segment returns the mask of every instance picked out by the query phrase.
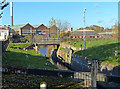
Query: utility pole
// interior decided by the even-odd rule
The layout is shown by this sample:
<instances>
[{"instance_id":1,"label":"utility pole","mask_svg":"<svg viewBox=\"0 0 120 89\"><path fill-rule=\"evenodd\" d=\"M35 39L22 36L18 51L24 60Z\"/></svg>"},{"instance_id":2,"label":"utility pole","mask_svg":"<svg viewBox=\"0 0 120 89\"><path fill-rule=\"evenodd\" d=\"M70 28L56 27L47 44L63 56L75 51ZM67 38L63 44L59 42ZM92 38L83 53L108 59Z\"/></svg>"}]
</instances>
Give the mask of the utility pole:
<instances>
[{"instance_id":1,"label":"utility pole","mask_svg":"<svg viewBox=\"0 0 120 89\"><path fill-rule=\"evenodd\" d=\"M85 36L86 38L85 29L85 15L86 7L84 10L83 17L84 29L83 33L84 45L84 50L86 50L86 41Z\"/></svg>"}]
</instances>

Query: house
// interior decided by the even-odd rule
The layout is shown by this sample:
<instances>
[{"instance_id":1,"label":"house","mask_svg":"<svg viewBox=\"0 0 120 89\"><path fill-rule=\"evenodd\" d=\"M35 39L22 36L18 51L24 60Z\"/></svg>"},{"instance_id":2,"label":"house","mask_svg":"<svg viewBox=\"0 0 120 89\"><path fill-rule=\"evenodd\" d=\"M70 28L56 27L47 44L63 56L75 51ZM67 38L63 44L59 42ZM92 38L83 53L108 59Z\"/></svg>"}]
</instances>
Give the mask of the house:
<instances>
[{"instance_id":1,"label":"house","mask_svg":"<svg viewBox=\"0 0 120 89\"><path fill-rule=\"evenodd\" d=\"M104 32L98 33L101 37L106 38L108 39L112 37L111 35L115 33L111 31L112 32Z\"/></svg>"},{"instance_id":2,"label":"house","mask_svg":"<svg viewBox=\"0 0 120 89\"><path fill-rule=\"evenodd\" d=\"M49 28L50 30L50 36L54 35L58 35L60 32L60 30L54 25Z\"/></svg>"},{"instance_id":3,"label":"house","mask_svg":"<svg viewBox=\"0 0 120 89\"><path fill-rule=\"evenodd\" d=\"M9 34L12 39L14 32L15 34L15 30L11 28L8 26L9 27L4 27L4 29L9 30Z\"/></svg>"},{"instance_id":4,"label":"house","mask_svg":"<svg viewBox=\"0 0 120 89\"><path fill-rule=\"evenodd\" d=\"M77 31L72 31L71 34L71 38L99 38L100 36L98 33L93 30L75 30Z\"/></svg>"},{"instance_id":5,"label":"house","mask_svg":"<svg viewBox=\"0 0 120 89\"><path fill-rule=\"evenodd\" d=\"M37 27L35 27L31 25L29 23L24 26L20 28L19 36L20 35L25 36L31 34L38 35L42 35L42 37L50 37L50 36L58 34L59 30L55 25L54 25L49 28L47 27L43 24L42 24L38 26L37 24Z\"/></svg>"},{"instance_id":6,"label":"house","mask_svg":"<svg viewBox=\"0 0 120 89\"><path fill-rule=\"evenodd\" d=\"M36 28L36 34L39 35L45 35L47 38L49 35L49 28L48 28L44 25L42 24Z\"/></svg>"},{"instance_id":7,"label":"house","mask_svg":"<svg viewBox=\"0 0 120 89\"><path fill-rule=\"evenodd\" d=\"M33 26L28 23L29 24L27 24L24 26L20 28L20 30L19 35L23 35L24 36L31 34L36 34L36 30Z\"/></svg>"},{"instance_id":8,"label":"house","mask_svg":"<svg viewBox=\"0 0 120 89\"><path fill-rule=\"evenodd\" d=\"M9 35L9 30L1 29L0 30L0 40L7 40Z\"/></svg>"}]
</instances>

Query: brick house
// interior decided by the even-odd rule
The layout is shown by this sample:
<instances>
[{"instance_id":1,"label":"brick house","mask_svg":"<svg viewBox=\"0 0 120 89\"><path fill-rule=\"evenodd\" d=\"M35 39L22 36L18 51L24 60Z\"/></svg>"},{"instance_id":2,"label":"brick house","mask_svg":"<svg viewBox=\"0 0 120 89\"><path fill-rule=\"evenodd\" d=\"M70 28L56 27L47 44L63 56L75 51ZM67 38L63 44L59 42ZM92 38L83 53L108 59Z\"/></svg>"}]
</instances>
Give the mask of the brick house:
<instances>
[{"instance_id":1,"label":"brick house","mask_svg":"<svg viewBox=\"0 0 120 89\"><path fill-rule=\"evenodd\" d=\"M78 30L71 32L71 38L85 38L83 37L90 38L99 38L100 36L98 33L93 30ZM85 34L85 35L84 36L84 34Z\"/></svg>"},{"instance_id":2,"label":"brick house","mask_svg":"<svg viewBox=\"0 0 120 89\"><path fill-rule=\"evenodd\" d=\"M37 35L44 35L48 37L49 35L49 28L46 27L46 26L42 24L36 28L37 30L36 31Z\"/></svg>"},{"instance_id":3,"label":"brick house","mask_svg":"<svg viewBox=\"0 0 120 89\"><path fill-rule=\"evenodd\" d=\"M55 35L56 35L60 32L58 28L54 25L49 28L50 30L50 36Z\"/></svg>"},{"instance_id":4,"label":"brick house","mask_svg":"<svg viewBox=\"0 0 120 89\"><path fill-rule=\"evenodd\" d=\"M25 36L29 34L36 34L36 30L33 26L28 23L29 24L27 24L24 26L20 28L20 33L18 34Z\"/></svg>"},{"instance_id":5,"label":"brick house","mask_svg":"<svg viewBox=\"0 0 120 89\"><path fill-rule=\"evenodd\" d=\"M29 23L24 26L20 28L19 36L20 35L25 36L32 33L33 34L38 35L42 35L44 37L49 37L53 35L57 35L59 31L59 29L54 25L49 28L48 28L43 24L42 24L39 26L35 27L31 25Z\"/></svg>"}]
</instances>

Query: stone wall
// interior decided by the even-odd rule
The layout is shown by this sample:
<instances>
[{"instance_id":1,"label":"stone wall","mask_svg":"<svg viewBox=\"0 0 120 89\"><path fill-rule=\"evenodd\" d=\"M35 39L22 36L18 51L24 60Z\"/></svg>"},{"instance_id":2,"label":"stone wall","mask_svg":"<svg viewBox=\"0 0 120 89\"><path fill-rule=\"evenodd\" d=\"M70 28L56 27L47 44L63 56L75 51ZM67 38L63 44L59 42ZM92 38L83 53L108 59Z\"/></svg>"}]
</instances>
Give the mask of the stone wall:
<instances>
[{"instance_id":1,"label":"stone wall","mask_svg":"<svg viewBox=\"0 0 120 89\"><path fill-rule=\"evenodd\" d=\"M120 66L115 66L111 64L105 63L101 63L100 66L100 72L108 75L115 75L120 76Z\"/></svg>"},{"instance_id":2,"label":"stone wall","mask_svg":"<svg viewBox=\"0 0 120 89\"><path fill-rule=\"evenodd\" d=\"M63 48L68 48L74 50L81 50L81 47L75 47L71 45L64 43L60 43L60 47ZM84 49L83 47L82 50Z\"/></svg>"},{"instance_id":3,"label":"stone wall","mask_svg":"<svg viewBox=\"0 0 120 89\"><path fill-rule=\"evenodd\" d=\"M71 64L71 62L72 50L68 48L63 48L59 47L57 51L57 57L62 60L62 61L67 63L70 64Z\"/></svg>"},{"instance_id":4,"label":"stone wall","mask_svg":"<svg viewBox=\"0 0 120 89\"><path fill-rule=\"evenodd\" d=\"M2 52L4 52L7 48L9 44L9 41L7 40L5 41L1 41L2 45Z\"/></svg>"}]
</instances>

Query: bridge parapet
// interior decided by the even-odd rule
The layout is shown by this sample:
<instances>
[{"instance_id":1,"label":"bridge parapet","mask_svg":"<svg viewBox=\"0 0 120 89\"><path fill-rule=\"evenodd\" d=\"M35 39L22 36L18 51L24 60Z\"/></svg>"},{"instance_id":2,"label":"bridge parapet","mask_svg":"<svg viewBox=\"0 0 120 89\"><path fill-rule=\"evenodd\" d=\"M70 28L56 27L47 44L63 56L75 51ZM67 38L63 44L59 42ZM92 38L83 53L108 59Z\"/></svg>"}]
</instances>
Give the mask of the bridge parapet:
<instances>
[{"instance_id":1,"label":"bridge parapet","mask_svg":"<svg viewBox=\"0 0 120 89\"><path fill-rule=\"evenodd\" d=\"M33 43L37 43L40 44L38 43L43 44L59 44L60 43L60 39L58 38L34 38L33 41Z\"/></svg>"}]
</instances>

